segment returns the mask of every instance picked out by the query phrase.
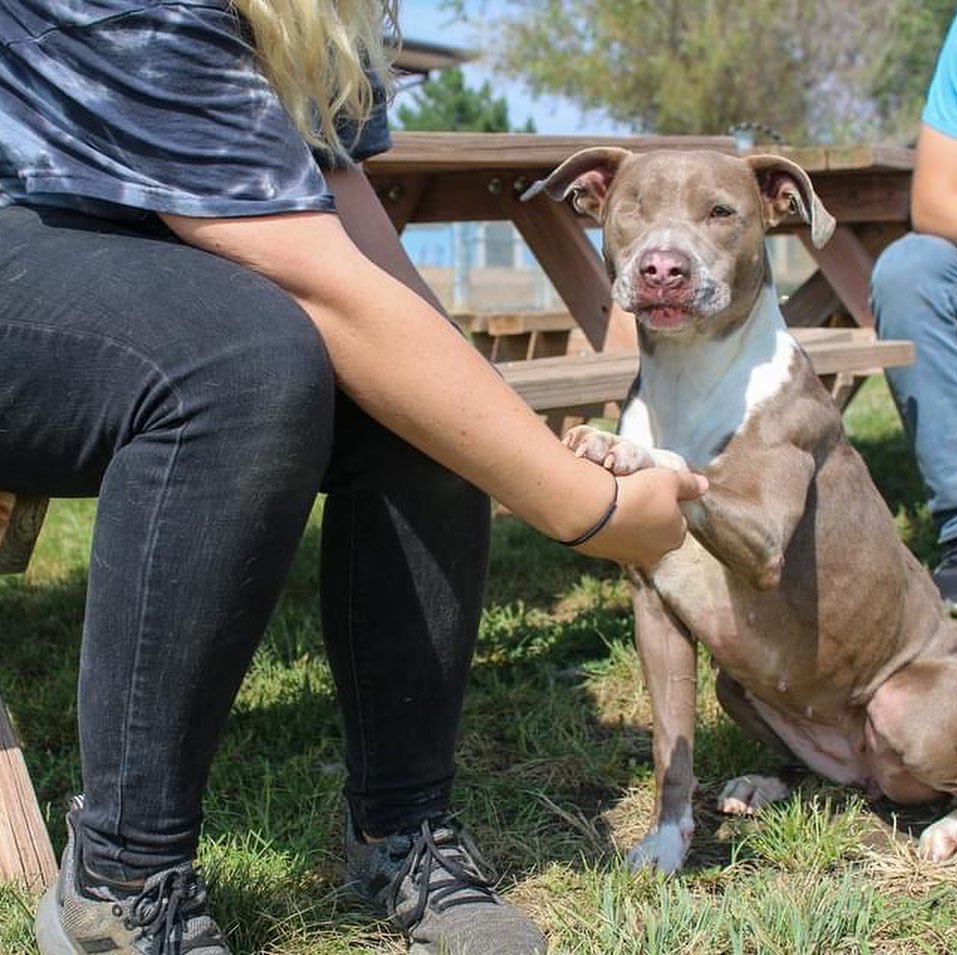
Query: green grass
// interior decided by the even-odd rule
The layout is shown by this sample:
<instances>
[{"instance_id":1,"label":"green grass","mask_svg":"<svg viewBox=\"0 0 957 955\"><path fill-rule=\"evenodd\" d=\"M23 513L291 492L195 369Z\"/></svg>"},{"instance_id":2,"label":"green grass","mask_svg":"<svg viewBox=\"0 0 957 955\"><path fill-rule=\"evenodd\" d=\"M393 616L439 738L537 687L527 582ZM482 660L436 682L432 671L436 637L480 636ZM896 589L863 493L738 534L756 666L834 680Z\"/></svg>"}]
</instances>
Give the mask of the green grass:
<instances>
[{"instance_id":1,"label":"green grass","mask_svg":"<svg viewBox=\"0 0 957 955\"><path fill-rule=\"evenodd\" d=\"M470 827L508 896L534 914L560 953L703 955L901 955L957 952L957 866L933 866L915 859L909 830L932 817L933 809L892 817L884 806L870 807L857 794L808 777L791 799L750 821L728 821L711 808L722 781L734 773L773 769L773 760L719 713L708 661L701 659L701 698L697 744L697 834L687 870L673 879L626 871L620 853L643 834L653 807L650 716L632 643L628 592L613 565L587 560L535 534L505 515L495 519L490 590L462 726L454 809ZM375 925L339 893L342 765L341 726L322 648L316 595L319 535L317 510L271 627L242 688L210 784L201 860L212 885L215 911L237 955L326 955L403 951L401 939ZM3 650L0 689L14 717L57 851L63 846L63 799L78 787L74 689L93 502L54 502L29 574L0 580L0 628ZM873 378L851 404L847 421L896 517L902 537L926 563L936 556L923 493L885 388ZM0 889L0 953L32 953L32 898L14 888Z\"/></svg>"}]
</instances>

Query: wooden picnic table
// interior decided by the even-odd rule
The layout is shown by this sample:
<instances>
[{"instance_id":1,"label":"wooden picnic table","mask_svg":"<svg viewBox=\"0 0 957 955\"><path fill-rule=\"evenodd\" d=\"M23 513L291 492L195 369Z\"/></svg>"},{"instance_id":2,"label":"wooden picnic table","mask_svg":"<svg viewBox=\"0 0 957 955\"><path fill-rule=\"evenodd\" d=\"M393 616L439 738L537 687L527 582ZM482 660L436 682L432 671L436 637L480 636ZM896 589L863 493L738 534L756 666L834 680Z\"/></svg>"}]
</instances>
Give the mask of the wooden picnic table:
<instances>
[{"instance_id":1,"label":"wooden picnic table","mask_svg":"<svg viewBox=\"0 0 957 955\"><path fill-rule=\"evenodd\" d=\"M706 148L737 155L732 137L595 137L518 134L428 133L396 132L393 149L366 162L366 172L399 231L409 223L508 220L516 226L595 351L632 350L635 346L634 320L612 304L609 280L599 255L582 228L592 223L565 205L541 196L525 204L518 199L529 185L542 178L576 150L595 145L616 145L635 150ZM838 223L834 236L822 251L811 248L806 225L794 219L776 231L799 235L819 268L783 307L790 325L821 326L840 310L859 326L872 327L873 320L868 303L869 275L877 253L907 228L913 155L910 149L866 143L852 146L760 147L749 152L775 152L793 159L808 172L820 197Z\"/></svg>"}]
</instances>

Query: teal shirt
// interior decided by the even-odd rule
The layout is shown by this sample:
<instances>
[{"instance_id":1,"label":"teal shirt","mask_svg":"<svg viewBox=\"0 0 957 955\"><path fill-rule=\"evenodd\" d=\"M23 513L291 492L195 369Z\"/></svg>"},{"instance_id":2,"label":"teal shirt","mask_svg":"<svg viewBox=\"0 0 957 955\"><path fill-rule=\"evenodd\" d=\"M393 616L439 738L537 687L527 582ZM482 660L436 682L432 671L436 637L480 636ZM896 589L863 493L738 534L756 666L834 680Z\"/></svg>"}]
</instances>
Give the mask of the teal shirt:
<instances>
[{"instance_id":1,"label":"teal shirt","mask_svg":"<svg viewBox=\"0 0 957 955\"><path fill-rule=\"evenodd\" d=\"M923 122L937 131L953 138L957 138L957 18L954 19L940 51L922 115Z\"/></svg>"}]
</instances>

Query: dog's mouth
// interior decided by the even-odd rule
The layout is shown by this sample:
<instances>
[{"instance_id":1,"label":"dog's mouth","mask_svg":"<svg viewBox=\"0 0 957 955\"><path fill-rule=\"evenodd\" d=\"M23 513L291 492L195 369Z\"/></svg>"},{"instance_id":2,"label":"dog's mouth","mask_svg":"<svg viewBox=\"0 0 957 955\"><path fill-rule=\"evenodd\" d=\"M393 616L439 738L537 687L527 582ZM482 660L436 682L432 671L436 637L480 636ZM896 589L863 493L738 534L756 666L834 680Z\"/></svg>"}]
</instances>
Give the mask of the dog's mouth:
<instances>
[{"instance_id":1,"label":"dog's mouth","mask_svg":"<svg viewBox=\"0 0 957 955\"><path fill-rule=\"evenodd\" d=\"M687 308L677 305L662 304L638 303L634 311L639 321L651 329L664 331L681 329L691 324L694 320L695 314Z\"/></svg>"}]
</instances>

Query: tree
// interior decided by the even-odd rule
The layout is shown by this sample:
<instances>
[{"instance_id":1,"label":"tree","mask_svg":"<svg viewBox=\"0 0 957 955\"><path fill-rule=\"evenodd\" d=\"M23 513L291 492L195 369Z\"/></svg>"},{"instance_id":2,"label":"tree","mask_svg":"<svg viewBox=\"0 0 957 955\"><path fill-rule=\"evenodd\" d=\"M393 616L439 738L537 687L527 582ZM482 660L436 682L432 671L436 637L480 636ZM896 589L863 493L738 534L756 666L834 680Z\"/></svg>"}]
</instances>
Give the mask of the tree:
<instances>
[{"instance_id":1,"label":"tree","mask_svg":"<svg viewBox=\"0 0 957 955\"><path fill-rule=\"evenodd\" d=\"M938 52L954 13L953 0L922 0L922 2L900 3L892 19L891 42L876 65L871 90L885 134L895 138L911 139L917 127L927 87L930 81Z\"/></svg>"},{"instance_id":2,"label":"tree","mask_svg":"<svg viewBox=\"0 0 957 955\"><path fill-rule=\"evenodd\" d=\"M863 138L880 128L884 117L874 94L876 67L891 56L897 20L902 11L915 6L914 0L509 0L507 6L479 0L446 0L446 6L477 23L491 21L484 43L496 68L525 81L533 94L560 94L581 105L583 112L599 110L620 123L643 133L722 134L738 122L756 122L778 129L789 143ZM940 4L941 0L923 0L922 5ZM508 11L494 18L493 9Z\"/></svg>"},{"instance_id":3,"label":"tree","mask_svg":"<svg viewBox=\"0 0 957 955\"><path fill-rule=\"evenodd\" d=\"M503 98L493 98L490 84L486 82L477 90L467 88L462 68L455 67L440 72L435 79L429 78L413 93L414 107L402 105L397 108L396 115L403 129L422 131L447 131L510 132L507 101ZM536 132L532 120L527 118L524 128L513 131Z\"/></svg>"}]
</instances>

